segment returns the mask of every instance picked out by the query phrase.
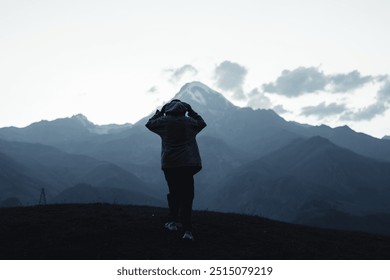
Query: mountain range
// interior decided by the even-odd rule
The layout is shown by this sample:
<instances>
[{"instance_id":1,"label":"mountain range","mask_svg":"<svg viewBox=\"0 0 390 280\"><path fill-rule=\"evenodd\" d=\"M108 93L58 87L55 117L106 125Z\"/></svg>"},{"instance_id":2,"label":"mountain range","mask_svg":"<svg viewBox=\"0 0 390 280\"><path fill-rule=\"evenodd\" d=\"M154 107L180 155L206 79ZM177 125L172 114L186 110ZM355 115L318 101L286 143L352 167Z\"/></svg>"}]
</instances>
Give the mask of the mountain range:
<instances>
[{"instance_id":1,"label":"mountain range","mask_svg":"<svg viewBox=\"0 0 390 280\"><path fill-rule=\"evenodd\" d=\"M346 126L332 128L324 125L312 126L286 121L273 111L238 107L229 102L223 95L199 82L185 84L173 98L187 102L203 117L209 126L197 136L203 163L203 170L195 177L196 189L195 208L252 214L289 222L390 233L390 228L368 226L367 220L373 221L387 219L390 209L386 202L390 199L390 141L356 132ZM0 181L1 193L0 202L15 197L24 205L37 203L40 188L45 188L50 202L108 202L155 205L164 205L164 199L167 189L164 177L160 169L160 140L158 136L149 132L144 126L150 115L133 124L101 126L94 125L83 114L51 121L42 121L23 128L0 128ZM355 222L346 224L345 219ZM15 174L10 179L7 174Z\"/></svg>"},{"instance_id":2,"label":"mountain range","mask_svg":"<svg viewBox=\"0 0 390 280\"><path fill-rule=\"evenodd\" d=\"M319 220L326 220L337 211L339 220L351 216L363 218L369 215L390 214L390 206L387 201L390 196L390 163L380 161L362 156L336 145L324 138L318 136L307 139L299 139L281 149L242 166L227 176L218 191L220 198L218 205L222 210L259 215L279 220L300 223L312 223L326 227L326 223L320 224Z\"/></svg>"}]
</instances>

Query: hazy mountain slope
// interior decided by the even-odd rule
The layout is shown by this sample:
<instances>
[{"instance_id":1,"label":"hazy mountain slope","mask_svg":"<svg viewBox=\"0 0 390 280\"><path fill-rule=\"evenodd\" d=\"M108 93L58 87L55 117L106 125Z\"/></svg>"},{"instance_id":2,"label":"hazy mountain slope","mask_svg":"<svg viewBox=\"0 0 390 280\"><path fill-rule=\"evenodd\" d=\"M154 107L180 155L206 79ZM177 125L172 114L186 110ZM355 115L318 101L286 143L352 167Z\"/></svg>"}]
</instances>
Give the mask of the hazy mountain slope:
<instances>
[{"instance_id":1,"label":"hazy mountain slope","mask_svg":"<svg viewBox=\"0 0 390 280\"><path fill-rule=\"evenodd\" d=\"M84 153L99 159L108 161L116 164L131 171L136 171L140 178L148 179L151 174L149 173L150 167L160 163L160 153L161 145L159 137L150 133L145 126L132 129L132 134L122 138L117 139L94 146L84 151Z\"/></svg>"},{"instance_id":2,"label":"hazy mountain slope","mask_svg":"<svg viewBox=\"0 0 390 280\"><path fill-rule=\"evenodd\" d=\"M195 177L196 196L193 207L205 209L210 207L213 202L212 195L215 188L219 185L220 181L226 177L226 175L232 172L244 163L248 161L249 155L243 153L238 150L233 148L220 139L208 136L201 136L197 139L202 160L203 169Z\"/></svg>"},{"instance_id":3,"label":"hazy mountain slope","mask_svg":"<svg viewBox=\"0 0 390 280\"><path fill-rule=\"evenodd\" d=\"M323 125L319 126L308 127L304 129L300 128L299 131L295 131L296 133L301 135L310 137L317 136L321 136L328 139L337 145L346 148L359 154L381 160L390 161L390 141L385 141L381 139L376 138L363 133L356 132L347 126L344 126L333 128Z\"/></svg>"},{"instance_id":4,"label":"hazy mountain slope","mask_svg":"<svg viewBox=\"0 0 390 280\"><path fill-rule=\"evenodd\" d=\"M36 178L32 178L22 173L26 169L4 154L0 152L0 207L3 202L9 199L18 199L23 205L28 204L34 203L38 203L41 189L47 187L47 185L41 181Z\"/></svg>"},{"instance_id":5,"label":"hazy mountain slope","mask_svg":"<svg viewBox=\"0 0 390 280\"><path fill-rule=\"evenodd\" d=\"M131 124L117 125L116 124L99 126L94 124L81 114L77 114L69 118L61 118L51 121L42 121L34 123L24 128L8 127L0 129L0 138L10 141L37 143L54 146L66 149L72 149L72 145L81 145L86 142L104 141L106 139L111 139L113 135L119 134L124 131L130 128Z\"/></svg>"},{"instance_id":6,"label":"hazy mountain slope","mask_svg":"<svg viewBox=\"0 0 390 280\"><path fill-rule=\"evenodd\" d=\"M15 142L11 142L0 140L0 151L1 151L11 157L25 167L25 173L40 178L52 187L56 191L72 186L77 183L77 178L89 171L92 167L96 166L100 163L92 158L80 155L73 155L65 153L55 148L39 144L35 144Z\"/></svg>"},{"instance_id":7,"label":"hazy mountain slope","mask_svg":"<svg viewBox=\"0 0 390 280\"><path fill-rule=\"evenodd\" d=\"M48 195L51 197L57 194L61 191L80 183L85 183L90 184L96 187L103 187L118 188L128 190L138 194L138 195L151 196L155 195L150 186L131 173L111 163L98 160L87 156L68 154L51 147L38 144L23 143L11 142L0 140L0 151L8 156L13 158L19 165L18 169L22 171L24 176L28 176L39 179L46 187Z\"/></svg>"},{"instance_id":8,"label":"hazy mountain slope","mask_svg":"<svg viewBox=\"0 0 390 280\"><path fill-rule=\"evenodd\" d=\"M243 213L258 214L268 217L286 221L308 220L325 211L335 210L354 215L361 215L383 213L390 213L390 206L388 202L390 198L390 163L378 161L361 156L335 145L328 140L320 137L315 137L307 140L298 140L287 146L258 160L245 165L229 175L222 187L218 191L220 196L218 203L221 209Z\"/></svg>"}]
</instances>

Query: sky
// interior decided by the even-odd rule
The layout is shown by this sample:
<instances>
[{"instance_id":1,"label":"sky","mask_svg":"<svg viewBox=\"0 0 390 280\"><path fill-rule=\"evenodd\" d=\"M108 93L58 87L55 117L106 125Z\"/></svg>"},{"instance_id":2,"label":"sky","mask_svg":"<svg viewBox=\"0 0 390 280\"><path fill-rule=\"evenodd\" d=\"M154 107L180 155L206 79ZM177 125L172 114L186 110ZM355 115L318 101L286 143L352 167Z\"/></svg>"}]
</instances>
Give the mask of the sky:
<instances>
[{"instance_id":1,"label":"sky","mask_svg":"<svg viewBox=\"0 0 390 280\"><path fill-rule=\"evenodd\" d=\"M218 91L238 106L274 110L286 120L315 125L325 124L333 127L347 125L353 129L379 138L390 134L390 37L388 37L390 1L330 0L322 1L264 0L200 0L194 1L158 0L69 0L65 1L47 0L0 0L0 127L12 126L23 127L37 121L68 117L80 113L96 124L123 123L134 123L174 96L186 82L199 81Z\"/></svg>"}]
</instances>

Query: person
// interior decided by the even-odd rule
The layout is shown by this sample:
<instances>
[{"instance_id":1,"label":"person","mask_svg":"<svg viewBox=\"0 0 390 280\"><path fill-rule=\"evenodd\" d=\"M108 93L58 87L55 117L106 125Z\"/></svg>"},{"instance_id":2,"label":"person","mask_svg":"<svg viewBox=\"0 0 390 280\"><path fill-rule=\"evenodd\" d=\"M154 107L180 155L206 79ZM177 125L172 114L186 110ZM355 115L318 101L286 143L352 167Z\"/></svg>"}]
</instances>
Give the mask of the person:
<instances>
[{"instance_id":1,"label":"person","mask_svg":"<svg viewBox=\"0 0 390 280\"><path fill-rule=\"evenodd\" d=\"M167 230L176 231L181 224L177 222L180 214L182 224L184 232L183 239L193 241L192 226L191 218L194 195L194 180L193 176L202 169L201 158L196 140L196 136L202 129L206 127L206 123L200 115L194 111L188 103L183 102L178 99L174 99L162 107L161 111L157 110L154 116L152 116L146 124L147 128L160 136L162 141L161 156L161 166L166 179L169 191L167 198L169 210L169 216L170 220L164 225Z\"/></svg>"}]
</instances>

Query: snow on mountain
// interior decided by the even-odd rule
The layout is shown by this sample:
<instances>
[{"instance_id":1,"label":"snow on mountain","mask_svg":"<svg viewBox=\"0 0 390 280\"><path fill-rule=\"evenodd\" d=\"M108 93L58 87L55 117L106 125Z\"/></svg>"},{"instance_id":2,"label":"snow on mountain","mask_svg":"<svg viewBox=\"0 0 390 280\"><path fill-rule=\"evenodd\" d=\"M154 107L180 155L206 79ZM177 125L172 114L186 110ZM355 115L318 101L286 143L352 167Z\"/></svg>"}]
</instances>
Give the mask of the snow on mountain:
<instances>
[{"instance_id":1,"label":"snow on mountain","mask_svg":"<svg viewBox=\"0 0 390 280\"><path fill-rule=\"evenodd\" d=\"M99 134L106 134L118 132L122 131L132 126L133 125L128 123L121 125L117 124L97 125L88 120L87 117L82 114L78 114L73 116L69 119L71 120L86 128L90 133Z\"/></svg>"},{"instance_id":2,"label":"snow on mountain","mask_svg":"<svg viewBox=\"0 0 390 280\"><path fill-rule=\"evenodd\" d=\"M201 93L208 90L206 86L198 82L197 83L187 84L189 85L183 89L185 90L181 90L178 95L178 99L183 98L184 94L187 94L190 99L193 100L193 101L206 106L207 104L207 102L204 95Z\"/></svg>"},{"instance_id":3,"label":"snow on mountain","mask_svg":"<svg viewBox=\"0 0 390 280\"><path fill-rule=\"evenodd\" d=\"M210 113L217 114L223 111L239 108L230 102L221 94L213 90L207 86L200 82L194 81L196 82L186 83L174 97L173 99L179 99L190 104L191 106L200 107L202 111L206 110Z\"/></svg>"},{"instance_id":4,"label":"snow on mountain","mask_svg":"<svg viewBox=\"0 0 390 280\"><path fill-rule=\"evenodd\" d=\"M76 114L78 115L73 115L71 118L72 120L77 121L85 127L91 127L95 126L94 124L87 119L87 117L82 114Z\"/></svg>"},{"instance_id":5,"label":"snow on mountain","mask_svg":"<svg viewBox=\"0 0 390 280\"><path fill-rule=\"evenodd\" d=\"M65 118L61 118L51 121L44 120L33 123L26 127L22 128L8 127L0 129L0 138L10 141L16 141L34 143L40 143L48 145L53 145L57 143L62 143L70 141L76 141L89 139L97 135L119 133L131 127L131 124L115 125L117 124L101 125L96 125L90 121L82 113Z\"/></svg>"}]
</instances>

